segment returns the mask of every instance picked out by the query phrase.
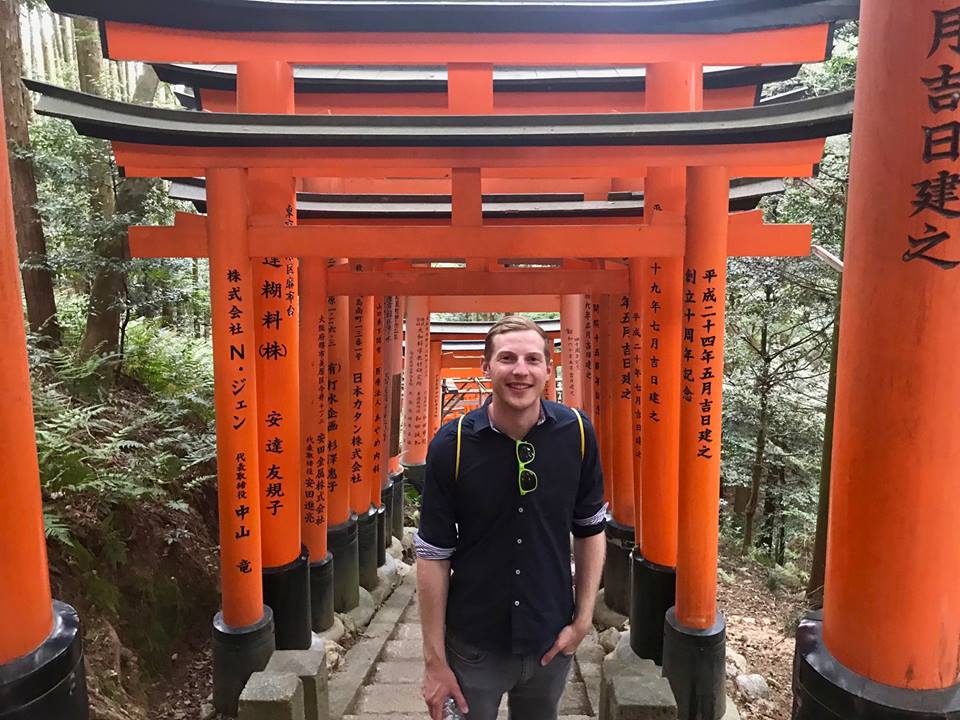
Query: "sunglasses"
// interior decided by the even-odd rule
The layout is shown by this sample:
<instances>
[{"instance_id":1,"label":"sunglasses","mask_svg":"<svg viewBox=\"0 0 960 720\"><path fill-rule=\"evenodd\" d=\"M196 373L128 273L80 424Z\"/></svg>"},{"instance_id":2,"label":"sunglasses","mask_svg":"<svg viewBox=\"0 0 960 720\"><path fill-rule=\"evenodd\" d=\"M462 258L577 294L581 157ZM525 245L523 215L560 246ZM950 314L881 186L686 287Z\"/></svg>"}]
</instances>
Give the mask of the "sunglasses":
<instances>
[{"instance_id":1,"label":"sunglasses","mask_svg":"<svg viewBox=\"0 0 960 720\"><path fill-rule=\"evenodd\" d=\"M535 458L535 448L530 442L517 440L516 443L516 453L519 466L518 479L518 483L519 491L521 496L531 493L537 489L538 479L535 472L527 467Z\"/></svg>"}]
</instances>

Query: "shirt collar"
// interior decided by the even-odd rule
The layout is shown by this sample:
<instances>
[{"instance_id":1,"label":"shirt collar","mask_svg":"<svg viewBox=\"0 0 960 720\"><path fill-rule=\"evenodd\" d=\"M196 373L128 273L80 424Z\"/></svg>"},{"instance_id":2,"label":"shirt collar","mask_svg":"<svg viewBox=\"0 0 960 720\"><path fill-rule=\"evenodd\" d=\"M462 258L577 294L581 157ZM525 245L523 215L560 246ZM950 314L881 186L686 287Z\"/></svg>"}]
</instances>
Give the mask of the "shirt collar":
<instances>
[{"instance_id":1,"label":"shirt collar","mask_svg":"<svg viewBox=\"0 0 960 720\"><path fill-rule=\"evenodd\" d=\"M489 398L480 409L474 422L474 429L478 431L489 427L499 434L504 434L491 422L489 414L489 408L493 398ZM542 425L548 418L555 421L557 420L557 416L553 407L549 406L541 399L539 417L536 426Z\"/></svg>"}]
</instances>

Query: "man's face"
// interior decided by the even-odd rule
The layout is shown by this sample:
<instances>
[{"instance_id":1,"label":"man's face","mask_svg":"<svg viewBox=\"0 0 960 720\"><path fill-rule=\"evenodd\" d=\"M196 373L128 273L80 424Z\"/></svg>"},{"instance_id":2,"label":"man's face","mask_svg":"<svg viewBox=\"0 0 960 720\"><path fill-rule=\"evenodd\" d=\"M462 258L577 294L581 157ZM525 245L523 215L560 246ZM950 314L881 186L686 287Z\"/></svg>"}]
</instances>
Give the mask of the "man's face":
<instances>
[{"instance_id":1,"label":"man's face","mask_svg":"<svg viewBox=\"0 0 960 720\"><path fill-rule=\"evenodd\" d=\"M502 402L517 411L523 411L538 402L542 395L550 368L544 353L544 340L535 330L524 330L504 333L494 336L490 362L484 361L483 370L492 381L494 395Z\"/></svg>"}]
</instances>

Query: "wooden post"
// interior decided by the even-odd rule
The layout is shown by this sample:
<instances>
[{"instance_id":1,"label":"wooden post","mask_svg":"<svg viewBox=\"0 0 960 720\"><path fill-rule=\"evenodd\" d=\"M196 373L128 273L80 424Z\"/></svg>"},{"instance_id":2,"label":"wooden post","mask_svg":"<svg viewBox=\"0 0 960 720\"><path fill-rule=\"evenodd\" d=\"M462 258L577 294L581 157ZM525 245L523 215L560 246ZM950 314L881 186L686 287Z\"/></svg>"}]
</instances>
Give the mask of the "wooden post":
<instances>
[{"instance_id":1,"label":"wooden post","mask_svg":"<svg viewBox=\"0 0 960 720\"><path fill-rule=\"evenodd\" d=\"M302 537L310 558L310 584L312 629L319 633L334 624L333 563L327 545L328 518L326 464L327 458L327 298L327 258L306 257L300 263L301 318L300 331L301 363L300 372L301 406L301 475L303 479L303 502Z\"/></svg>"},{"instance_id":2,"label":"wooden post","mask_svg":"<svg viewBox=\"0 0 960 720\"><path fill-rule=\"evenodd\" d=\"M684 265L682 367L681 392L678 551L676 605L667 614L663 667L677 700L681 718L722 717L725 706L725 623L717 611L716 586L719 526L720 456L722 416L722 396L729 181L726 168L694 167L687 171L687 244Z\"/></svg>"},{"instance_id":3,"label":"wooden post","mask_svg":"<svg viewBox=\"0 0 960 720\"><path fill-rule=\"evenodd\" d=\"M679 256L644 259L640 267L632 267L643 351L641 364L644 392L633 400L640 416L641 471L636 479L642 495L640 534L632 565L631 646L638 655L662 664L664 616L676 601L676 582L680 424L683 261ZM686 111L702 108L702 67L691 63L653 64L647 68L647 108L651 112ZM683 215L686 205L686 174L683 168L649 168L645 183L645 222L652 223L663 213Z\"/></svg>"},{"instance_id":4,"label":"wooden post","mask_svg":"<svg viewBox=\"0 0 960 720\"><path fill-rule=\"evenodd\" d=\"M431 340L429 351L429 396L430 402L428 440L432 440L442 423L443 381L441 376L442 354L442 340Z\"/></svg>"},{"instance_id":5,"label":"wooden post","mask_svg":"<svg viewBox=\"0 0 960 720\"><path fill-rule=\"evenodd\" d=\"M52 600L43 521L43 512L24 321L2 95L0 89L0 315L0 340L4 347L0 383L3 410L0 414L0 445L5 463L4 476L0 486L0 502L5 511L0 528L0 552L4 559L0 575L0 662L0 694L4 715L11 717L54 717L69 720L85 720L89 713L79 615L70 605Z\"/></svg>"},{"instance_id":6,"label":"wooden post","mask_svg":"<svg viewBox=\"0 0 960 720\"><path fill-rule=\"evenodd\" d=\"M375 483L372 472L374 397L374 350L373 346L374 324L374 299L372 295L350 297L351 314L350 323L350 400L347 415L351 431L348 458L351 508L358 518L359 582L367 590L375 589L377 582L377 539L376 510L371 504L372 488Z\"/></svg>"},{"instance_id":7,"label":"wooden post","mask_svg":"<svg viewBox=\"0 0 960 720\"><path fill-rule=\"evenodd\" d=\"M561 320L561 352L563 401L569 408L584 408L584 300L584 295L566 295L562 297Z\"/></svg>"},{"instance_id":8,"label":"wooden post","mask_svg":"<svg viewBox=\"0 0 960 720\"><path fill-rule=\"evenodd\" d=\"M795 718L814 718L813 708L826 706L835 718L957 717L960 713L960 594L956 570L960 565L959 484L960 453L957 400L960 396L960 378L955 370L957 311L960 291L960 203L957 199L960 146L958 75L960 64L960 8L949 0L921 0L907 4L865 0L861 6L860 43L844 264L823 624L811 619L798 632Z\"/></svg>"},{"instance_id":9,"label":"wooden post","mask_svg":"<svg viewBox=\"0 0 960 720\"><path fill-rule=\"evenodd\" d=\"M402 389L404 370L404 354L403 349L404 319L406 311L406 298L402 296L393 296L387 339L387 348L385 362L390 380L389 387L389 411L388 415L390 496L391 500L390 517L391 535L399 540L403 538L404 518L404 472L401 463L401 442L400 423L403 410Z\"/></svg>"},{"instance_id":10,"label":"wooden post","mask_svg":"<svg viewBox=\"0 0 960 720\"><path fill-rule=\"evenodd\" d=\"M407 298L406 336L404 362L403 409L403 448L402 461L407 479L415 485L422 487L424 467L428 443L429 418L430 316L428 296L416 296Z\"/></svg>"},{"instance_id":11,"label":"wooden post","mask_svg":"<svg viewBox=\"0 0 960 720\"><path fill-rule=\"evenodd\" d=\"M261 547L261 515L257 425L258 415L253 271L247 241L247 172L240 169L209 169L207 173L207 189L217 445L221 587L223 610L214 618L214 705L223 714L235 713L240 693L251 673L262 669L275 648L273 614L263 601Z\"/></svg>"},{"instance_id":12,"label":"wooden post","mask_svg":"<svg viewBox=\"0 0 960 720\"><path fill-rule=\"evenodd\" d=\"M299 296L297 286L297 259L289 257L254 258L253 267L258 408L260 491L265 600L275 614L277 646L281 649L308 649L311 643L309 587L309 560L301 542L302 509L299 340ZM287 63L279 61L241 62L237 69L237 108L239 112L292 114L294 110L293 68ZM255 223L282 227L296 224L296 196L294 178L290 171L267 169L249 170L249 211Z\"/></svg>"},{"instance_id":13,"label":"wooden post","mask_svg":"<svg viewBox=\"0 0 960 720\"><path fill-rule=\"evenodd\" d=\"M334 566L334 603L337 612L347 612L359 604L359 558L357 517L350 510L350 455L352 432L350 357L350 305L348 296L330 296L328 303L327 451L328 521L328 547L333 556Z\"/></svg>"}]
</instances>

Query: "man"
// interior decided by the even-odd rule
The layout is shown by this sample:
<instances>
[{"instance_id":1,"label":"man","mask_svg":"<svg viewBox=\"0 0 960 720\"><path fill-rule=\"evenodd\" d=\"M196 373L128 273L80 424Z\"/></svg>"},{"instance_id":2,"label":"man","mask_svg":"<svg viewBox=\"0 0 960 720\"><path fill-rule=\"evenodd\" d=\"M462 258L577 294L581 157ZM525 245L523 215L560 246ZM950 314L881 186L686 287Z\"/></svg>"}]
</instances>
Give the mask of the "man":
<instances>
[{"instance_id":1,"label":"man","mask_svg":"<svg viewBox=\"0 0 960 720\"><path fill-rule=\"evenodd\" d=\"M596 439L589 421L578 411L541 399L551 367L551 342L539 326L525 317L507 316L495 324L486 336L482 371L492 380L492 401L441 428L428 449L420 526L415 541L425 664L423 695L433 720L440 720L444 701L451 696L470 720L494 720L504 693L512 720L555 720L573 654L591 626L594 603L601 576L605 548L603 484ZM575 599L570 564L570 533L574 535Z\"/></svg>"}]
</instances>

